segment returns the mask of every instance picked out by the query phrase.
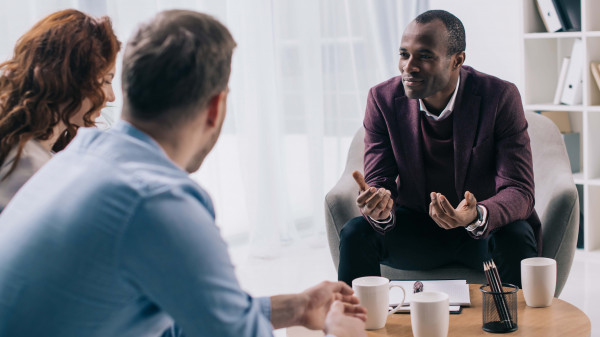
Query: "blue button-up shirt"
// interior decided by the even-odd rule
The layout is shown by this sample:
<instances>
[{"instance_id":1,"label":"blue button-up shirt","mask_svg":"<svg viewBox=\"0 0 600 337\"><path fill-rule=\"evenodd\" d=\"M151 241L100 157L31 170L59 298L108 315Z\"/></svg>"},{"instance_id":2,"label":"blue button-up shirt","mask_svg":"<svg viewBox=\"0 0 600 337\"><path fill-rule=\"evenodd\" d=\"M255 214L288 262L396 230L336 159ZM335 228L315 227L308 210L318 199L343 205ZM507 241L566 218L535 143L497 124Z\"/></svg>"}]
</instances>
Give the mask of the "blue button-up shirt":
<instances>
[{"instance_id":1,"label":"blue button-up shirt","mask_svg":"<svg viewBox=\"0 0 600 337\"><path fill-rule=\"evenodd\" d=\"M215 223L212 203L207 193L188 177L187 173L174 164L154 140L124 121L108 132L82 128L70 146L46 164L18 193L0 216L0 336L137 336L159 336L175 322L187 336L272 336L269 298L254 299L240 289L226 246Z\"/></svg>"}]
</instances>

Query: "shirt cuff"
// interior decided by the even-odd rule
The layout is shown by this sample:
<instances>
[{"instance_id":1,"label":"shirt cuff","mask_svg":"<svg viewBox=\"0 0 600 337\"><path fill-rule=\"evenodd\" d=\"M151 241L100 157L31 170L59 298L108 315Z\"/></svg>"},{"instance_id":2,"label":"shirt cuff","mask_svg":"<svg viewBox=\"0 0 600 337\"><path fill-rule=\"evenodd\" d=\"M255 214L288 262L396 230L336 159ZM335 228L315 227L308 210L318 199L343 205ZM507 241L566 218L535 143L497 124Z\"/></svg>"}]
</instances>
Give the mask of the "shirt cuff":
<instances>
[{"instance_id":1,"label":"shirt cuff","mask_svg":"<svg viewBox=\"0 0 600 337\"><path fill-rule=\"evenodd\" d=\"M259 307L263 315L267 318L270 323L271 319L271 298L269 297L257 297L259 298L254 298L258 301Z\"/></svg>"}]
</instances>

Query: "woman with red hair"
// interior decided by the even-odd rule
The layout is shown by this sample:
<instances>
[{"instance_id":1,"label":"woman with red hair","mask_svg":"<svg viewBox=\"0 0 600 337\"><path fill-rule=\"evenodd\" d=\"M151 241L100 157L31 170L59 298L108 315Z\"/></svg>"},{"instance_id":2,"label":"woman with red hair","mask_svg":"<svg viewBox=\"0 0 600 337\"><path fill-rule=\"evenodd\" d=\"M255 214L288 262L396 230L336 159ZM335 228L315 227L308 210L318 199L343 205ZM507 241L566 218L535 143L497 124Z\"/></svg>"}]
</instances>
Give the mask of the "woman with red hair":
<instances>
[{"instance_id":1,"label":"woman with red hair","mask_svg":"<svg viewBox=\"0 0 600 337\"><path fill-rule=\"evenodd\" d=\"M111 83L114 76L116 56L120 48L120 43L113 31L109 17L95 18L73 9L55 12L41 20L19 39L15 47L13 57L0 65L0 212L21 186L42 166L51 158L52 154L61 150L73 139L79 127L95 126L94 122L107 102L115 99Z\"/></svg>"}]
</instances>

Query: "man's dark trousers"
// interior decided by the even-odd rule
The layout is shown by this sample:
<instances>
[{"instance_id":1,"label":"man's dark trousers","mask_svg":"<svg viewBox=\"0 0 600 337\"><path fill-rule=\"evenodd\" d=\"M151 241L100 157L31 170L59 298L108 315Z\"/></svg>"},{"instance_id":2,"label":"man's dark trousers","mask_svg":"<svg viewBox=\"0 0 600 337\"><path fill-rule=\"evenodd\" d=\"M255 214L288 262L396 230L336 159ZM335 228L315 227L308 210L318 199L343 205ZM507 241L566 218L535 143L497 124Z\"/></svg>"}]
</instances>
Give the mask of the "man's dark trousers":
<instances>
[{"instance_id":1,"label":"man's dark trousers","mask_svg":"<svg viewBox=\"0 0 600 337\"><path fill-rule=\"evenodd\" d=\"M454 263L462 264L469 268L483 271L483 261L493 258L498 268L502 282L521 286L520 269L520 261L525 258L538 256L536 241L532 228L525 220L516 221L497 230L485 239L473 239L463 227L447 230L440 228L427 214L401 208L395 211L396 227L384 235L375 231L364 217L353 218L345 224L340 233L340 259L338 271L338 279L350 285L353 279L363 276L380 276L380 263L400 269L409 270L427 270Z\"/></svg>"}]
</instances>

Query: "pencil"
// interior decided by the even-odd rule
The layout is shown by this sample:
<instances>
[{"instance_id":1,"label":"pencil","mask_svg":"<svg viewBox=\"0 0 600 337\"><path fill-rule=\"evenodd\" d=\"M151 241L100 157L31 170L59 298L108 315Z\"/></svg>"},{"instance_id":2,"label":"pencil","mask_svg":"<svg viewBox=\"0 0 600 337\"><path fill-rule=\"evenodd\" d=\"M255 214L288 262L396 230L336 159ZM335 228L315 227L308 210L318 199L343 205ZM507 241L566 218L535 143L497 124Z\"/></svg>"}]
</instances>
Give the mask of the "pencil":
<instances>
[{"instance_id":1,"label":"pencil","mask_svg":"<svg viewBox=\"0 0 600 337\"><path fill-rule=\"evenodd\" d=\"M500 278L498 270L493 260L490 260L491 265L492 267L493 275L495 275L495 280L496 278L498 292L502 293L501 298L501 303L503 304L506 311L507 317L509 321L509 325L512 329L512 318L509 310L508 309L508 304L502 288L502 284Z\"/></svg>"}]
</instances>

